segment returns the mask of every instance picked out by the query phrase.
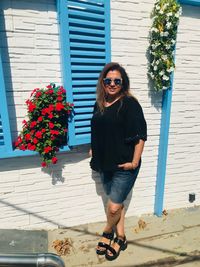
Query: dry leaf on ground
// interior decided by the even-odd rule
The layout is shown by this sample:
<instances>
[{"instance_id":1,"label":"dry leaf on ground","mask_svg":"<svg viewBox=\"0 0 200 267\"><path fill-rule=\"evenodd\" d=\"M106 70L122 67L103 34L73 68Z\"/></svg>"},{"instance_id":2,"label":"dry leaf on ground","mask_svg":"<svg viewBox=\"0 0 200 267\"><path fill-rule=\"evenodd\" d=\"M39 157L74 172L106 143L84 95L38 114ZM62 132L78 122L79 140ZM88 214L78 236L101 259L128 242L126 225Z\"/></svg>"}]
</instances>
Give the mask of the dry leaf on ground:
<instances>
[{"instance_id":1,"label":"dry leaf on ground","mask_svg":"<svg viewBox=\"0 0 200 267\"><path fill-rule=\"evenodd\" d=\"M64 240L58 240L58 239L54 241L53 242L52 246L56 251L59 256L70 254L71 250L73 247L73 243L71 239L69 238L64 238Z\"/></svg>"}]
</instances>

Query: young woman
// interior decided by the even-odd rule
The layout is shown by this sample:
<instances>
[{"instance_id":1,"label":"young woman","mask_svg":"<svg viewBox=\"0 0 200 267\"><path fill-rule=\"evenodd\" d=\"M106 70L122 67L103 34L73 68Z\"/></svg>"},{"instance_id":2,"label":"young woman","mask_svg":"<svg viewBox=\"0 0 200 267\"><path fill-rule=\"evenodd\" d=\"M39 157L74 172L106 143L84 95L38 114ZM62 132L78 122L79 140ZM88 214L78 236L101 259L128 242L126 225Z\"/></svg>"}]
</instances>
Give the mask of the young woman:
<instances>
[{"instance_id":1,"label":"young woman","mask_svg":"<svg viewBox=\"0 0 200 267\"><path fill-rule=\"evenodd\" d=\"M141 157L143 150L144 144L147 138L147 128L142 109L138 101L131 95L128 76L124 68L117 63L109 63L103 69L98 79L97 92L97 100L94 107L94 111L91 123L91 160L90 164L92 169L99 172L104 189L109 198L107 205L107 223L103 231L102 237L96 248L96 253L104 256L109 260L115 260L119 255L121 250L127 249L127 243L124 226L125 215L124 202L135 183L141 164ZM113 242L114 234L116 230L116 236Z\"/></svg>"}]
</instances>

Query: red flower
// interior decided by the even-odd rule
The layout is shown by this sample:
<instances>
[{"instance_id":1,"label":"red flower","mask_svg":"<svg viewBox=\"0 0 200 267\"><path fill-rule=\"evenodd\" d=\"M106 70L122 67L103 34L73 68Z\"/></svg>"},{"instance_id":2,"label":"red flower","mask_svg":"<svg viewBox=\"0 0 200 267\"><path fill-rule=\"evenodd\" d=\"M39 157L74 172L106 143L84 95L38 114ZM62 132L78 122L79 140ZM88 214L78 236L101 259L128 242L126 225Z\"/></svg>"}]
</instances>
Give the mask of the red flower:
<instances>
[{"instance_id":1,"label":"red flower","mask_svg":"<svg viewBox=\"0 0 200 267\"><path fill-rule=\"evenodd\" d=\"M28 106L28 110L29 112L33 112L35 110L36 106L35 104L30 101L29 100Z\"/></svg>"},{"instance_id":2,"label":"red flower","mask_svg":"<svg viewBox=\"0 0 200 267\"><path fill-rule=\"evenodd\" d=\"M42 132L41 131L37 131L35 135L38 139L41 139L42 137Z\"/></svg>"},{"instance_id":3,"label":"red flower","mask_svg":"<svg viewBox=\"0 0 200 267\"><path fill-rule=\"evenodd\" d=\"M48 85L47 87L46 85L46 88L51 89L52 87L52 85Z\"/></svg>"},{"instance_id":4,"label":"red flower","mask_svg":"<svg viewBox=\"0 0 200 267\"><path fill-rule=\"evenodd\" d=\"M57 98L58 101L62 101L63 99L63 97L59 95Z\"/></svg>"},{"instance_id":5,"label":"red flower","mask_svg":"<svg viewBox=\"0 0 200 267\"><path fill-rule=\"evenodd\" d=\"M55 157L52 158L52 163L55 164L57 163L58 159Z\"/></svg>"},{"instance_id":6,"label":"red flower","mask_svg":"<svg viewBox=\"0 0 200 267\"><path fill-rule=\"evenodd\" d=\"M43 117L41 115L39 118L38 116L38 120L40 123L43 119Z\"/></svg>"},{"instance_id":7,"label":"red flower","mask_svg":"<svg viewBox=\"0 0 200 267\"><path fill-rule=\"evenodd\" d=\"M25 135L25 140L28 141L31 139L31 135L29 133Z\"/></svg>"},{"instance_id":8,"label":"red flower","mask_svg":"<svg viewBox=\"0 0 200 267\"><path fill-rule=\"evenodd\" d=\"M43 167L47 167L47 163L46 162L42 162L41 165Z\"/></svg>"},{"instance_id":9,"label":"red flower","mask_svg":"<svg viewBox=\"0 0 200 267\"><path fill-rule=\"evenodd\" d=\"M49 146L48 146L44 148L44 153L48 153L48 152L52 151L52 148Z\"/></svg>"},{"instance_id":10,"label":"red flower","mask_svg":"<svg viewBox=\"0 0 200 267\"><path fill-rule=\"evenodd\" d=\"M43 133L47 132L45 131L47 130L43 128L41 131Z\"/></svg>"},{"instance_id":11,"label":"red flower","mask_svg":"<svg viewBox=\"0 0 200 267\"><path fill-rule=\"evenodd\" d=\"M43 94L41 92L37 92L36 94L36 98L38 98Z\"/></svg>"},{"instance_id":12,"label":"red flower","mask_svg":"<svg viewBox=\"0 0 200 267\"><path fill-rule=\"evenodd\" d=\"M51 122L49 122L49 128L52 129L54 128L54 124Z\"/></svg>"},{"instance_id":13,"label":"red flower","mask_svg":"<svg viewBox=\"0 0 200 267\"><path fill-rule=\"evenodd\" d=\"M36 121L32 121L30 124L30 128L34 128L37 124L37 122Z\"/></svg>"},{"instance_id":14,"label":"red flower","mask_svg":"<svg viewBox=\"0 0 200 267\"><path fill-rule=\"evenodd\" d=\"M24 151L25 149L26 151L26 146L23 144L19 146L19 149Z\"/></svg>"},{"instance_id":15,"label":"red flower","mask_svg":"<svg viewBox=\"0 0 200 267\"><path fill-rule=\"evenodd\" d=\"M50 130L50 133L53 135L59 135L60 134L59 131L55 130Z\"/></svg>"},{"instance_id":16,"label":"red flower","mask_svg":"<svg viewBox=\"0 0 200 267\"><path fill-rule=\"evenodd\" d=\"M38 143L38 139L36 138L34 138L33 141L34 144L37 144Z\"/></svg>"},{"instance_id":17,"label":"red flower","mask_svg":"<svg viewBox=\"0 0 200 267\"><path fill-rule=\"evenodd\" d=\"M48 116L48 118L52 119L54 117L52 113L51 112Z\"/></svg>"},{"instance_id":18,"label":"red flower","mask_svg":"<svg viewBox=\"0 0 200 267\"><path fill-rule=\"evenodd\" d=\"M56 110L58 111L62 111L60 110L64 109L64 105L61 103L57 103L56 106Z\"/></svg>"}]
</instances>

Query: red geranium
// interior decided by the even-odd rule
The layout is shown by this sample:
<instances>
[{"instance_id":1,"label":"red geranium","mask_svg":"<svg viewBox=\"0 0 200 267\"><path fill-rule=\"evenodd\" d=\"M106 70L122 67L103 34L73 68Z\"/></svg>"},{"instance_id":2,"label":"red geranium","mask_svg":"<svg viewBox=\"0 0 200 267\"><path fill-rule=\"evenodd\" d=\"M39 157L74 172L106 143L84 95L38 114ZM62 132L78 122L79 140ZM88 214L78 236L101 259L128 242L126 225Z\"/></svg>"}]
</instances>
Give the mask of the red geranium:
<instances>
[{"instance_id":1,"label":"red geranium","mask_svg":"<svg viewBox=\"0 0 200 267\"><path fill-rule=\"evenodd\" d=\"M15 143L15 147L21 150L30 150L37 151L40 155L42 159L41 167L46 167L49 163L56 164L58 159L57 160L56 154L59 150L59 148L67 144L67 122L73 108L73 104L66 102L66 90L61 86L55 86L55 84L51 84L43 88L37 88L32 91L30 99L26 101L28 113L28 120L23 120L23 126L22 130Z\"/></svg>"}]
</instances>

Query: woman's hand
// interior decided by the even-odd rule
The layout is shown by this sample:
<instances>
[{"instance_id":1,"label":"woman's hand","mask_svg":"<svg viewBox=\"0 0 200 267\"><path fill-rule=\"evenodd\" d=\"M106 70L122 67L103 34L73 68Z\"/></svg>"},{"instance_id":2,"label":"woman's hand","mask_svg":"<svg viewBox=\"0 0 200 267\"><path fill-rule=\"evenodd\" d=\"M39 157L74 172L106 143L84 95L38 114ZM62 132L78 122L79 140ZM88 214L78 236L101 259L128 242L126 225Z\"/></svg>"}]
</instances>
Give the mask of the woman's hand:
<instances>
[{"instance_id":1,"label":"woman's hand","mask_svg":"<svg viewBox=\"0 0 200 267\"><path fill-rule=\"evenodd\" d=\"M126 162L128 163L120 164L118 166L119 168L123 168L125 170L133 170L137 168L138 167L138 163L136 162Z\"/></svg>"}]
</instances>

